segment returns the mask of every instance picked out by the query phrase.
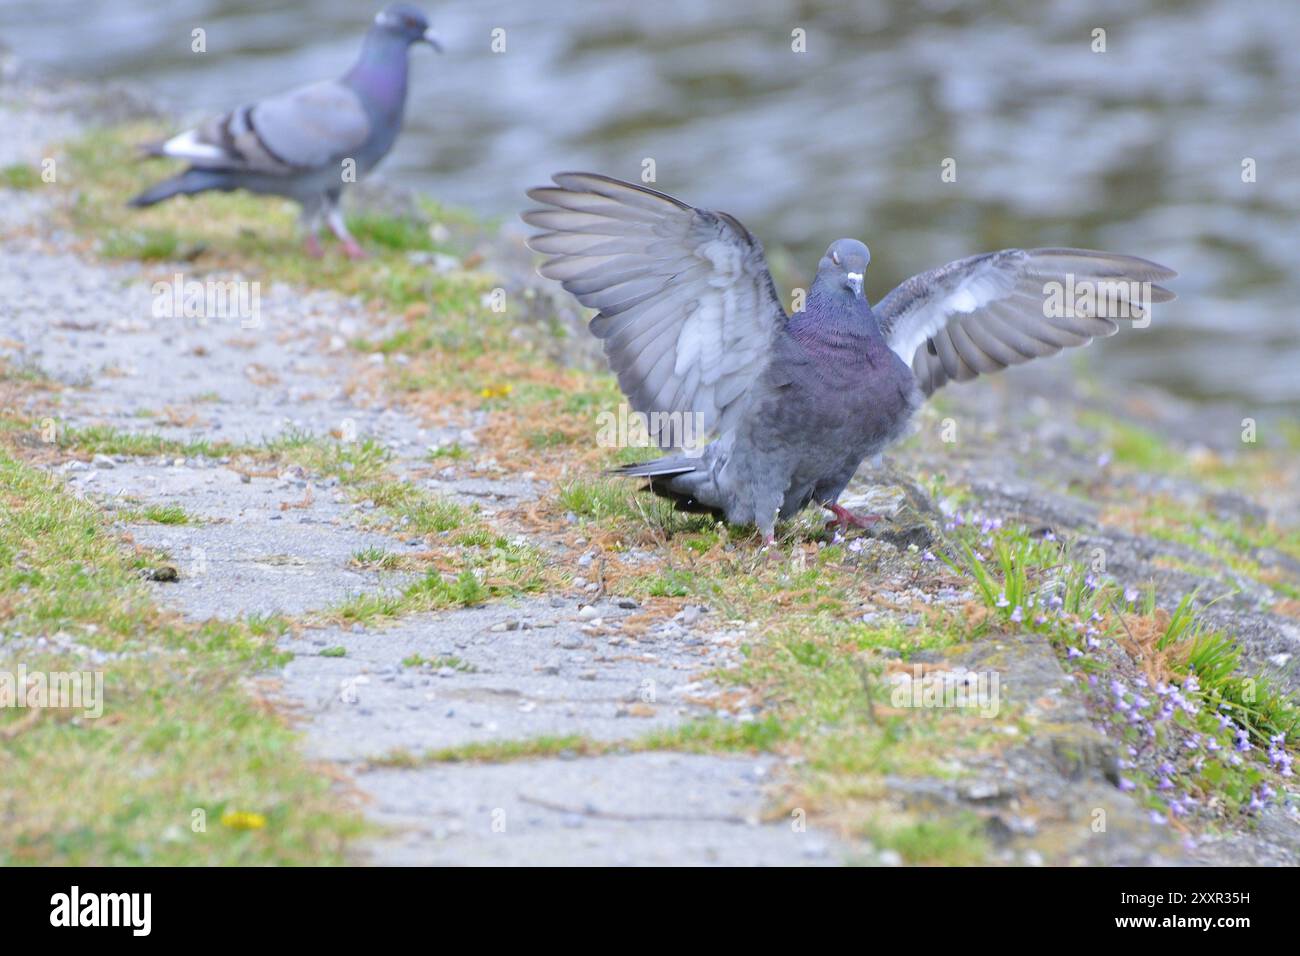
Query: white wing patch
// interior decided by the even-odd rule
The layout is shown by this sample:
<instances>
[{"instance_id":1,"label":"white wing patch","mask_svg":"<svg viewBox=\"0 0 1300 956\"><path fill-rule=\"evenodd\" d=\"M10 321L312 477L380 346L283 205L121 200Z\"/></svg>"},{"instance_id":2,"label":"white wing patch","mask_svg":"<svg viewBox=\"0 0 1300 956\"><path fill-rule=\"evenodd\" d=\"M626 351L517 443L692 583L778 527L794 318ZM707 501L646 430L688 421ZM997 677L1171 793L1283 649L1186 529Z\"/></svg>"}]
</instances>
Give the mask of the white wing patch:
<instances>
[{"instance_id":1,"label":"white wing patch","mask_svg":"<svg viewBox=\"0 0 1300 956\"><path fill-rule=\"evenodd\" d=\"M163 144L162 151L165 155L182 159L199 160L212 160L221 161L230 159L227 153L218 146L200 141L197 130L191 129L174 136Z\"/></svg>"},{"instance_id":2,"label":"white wing patch","mask_svg":"<svg viewBox=\"0 0 1300 956\"><path fill-rule=\"evenodd\" d=\"M965 278L952 292L935 302L921 305L922 315L913 328L912 334L898 341L891 342L891 348L911 368L918 348L931 336L944 327L953 315L974 313L1010 292L1015 286L1015 276L990 270L986 265L983 270Z\"/></svg>"},{"instance_id":3,"label":"white wing patch","mask_svg":"<svg viewBox=\"0 0 1300 956\"><path fill-rule=\"evenodd\" d=\"M697 254L706 259L713 267L713 274L708 278L711 285L722 287L730 285L742 270L742 250L735 245L719 239L715 239L701 245L697 250Z\"/></svg>"},{"instance_id":4,"label":"white wing patch","mask_svg":"<svg viewBox=\"0 0 1300 956\"><path fill-rule=\"evenodd\" d=\"M705 356L717 355L722 350L724 326L726 311L721 296L712 292L701 297L698 305L684 321L677 342L677 353L674 365L674 375L683 376L693 367L702 363ZM703 380L708 382L712 376L704 375Z\"/></svg>"},{"instance_id":5,"label":"white wing patch","mask_svg":"<svg viewBox=\"0 0 1300 956\"><path fill-rule=\"evenodd\" d=\"M944 302L943 306L949 311L964 313L973 312L981 303L972 293L969 289L961 288Z\"/></svg>"},{"instance_id":6,"label":"white wing patch","mask_svg":"<svg viewBox=\"0 0 1300 956\"><path fill-rule=\"evenodd\" d=\"M713 267L706 281L713 289L701 297L698 306L685 320L678 338L674 371L677 376L684 376L693 367L699 366L701 382L707 384L716 380L721 371L718 359L725 355L725 343L730 330L727 324L737 314L738 302L734 285L743 268L742 249L720 238L701 244L695 252Z\"/></svg>"}]
</instances>

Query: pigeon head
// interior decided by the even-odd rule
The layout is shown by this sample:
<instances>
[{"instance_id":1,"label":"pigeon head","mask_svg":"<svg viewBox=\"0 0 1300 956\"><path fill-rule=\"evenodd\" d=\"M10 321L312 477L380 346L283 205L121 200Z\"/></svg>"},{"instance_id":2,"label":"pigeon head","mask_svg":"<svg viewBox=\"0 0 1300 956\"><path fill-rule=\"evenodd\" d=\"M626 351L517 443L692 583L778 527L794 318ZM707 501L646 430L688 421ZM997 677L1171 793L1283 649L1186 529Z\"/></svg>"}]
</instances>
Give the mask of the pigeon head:
<instances>
[{"instance_id":1,"label":"pigeon head","mask_svg":"<svg viewBox=\"0 0 1300 956\"><path fill-rule=\"evenodd\" d=\"M408 45L420 42L427 43L440 53L443 48L441 42L429 27L427 16L418 8L408 3L395 3L388 6L375 16L374 29L403 41Z\"/></svg>"},{"instance_id":2,"label":"pigeon head","mask_svg":"<svg viewBox=\"0 0 1300 956\"><path fill-rule=\"evenodd\" d=\"M831 288L849 290L855 298L861 298L863 294L866 272L870 259L870 253L866 245L854 239L841 239L831 244L819 264L817 279L818 283Z\"/></svg>"}]
</instances>

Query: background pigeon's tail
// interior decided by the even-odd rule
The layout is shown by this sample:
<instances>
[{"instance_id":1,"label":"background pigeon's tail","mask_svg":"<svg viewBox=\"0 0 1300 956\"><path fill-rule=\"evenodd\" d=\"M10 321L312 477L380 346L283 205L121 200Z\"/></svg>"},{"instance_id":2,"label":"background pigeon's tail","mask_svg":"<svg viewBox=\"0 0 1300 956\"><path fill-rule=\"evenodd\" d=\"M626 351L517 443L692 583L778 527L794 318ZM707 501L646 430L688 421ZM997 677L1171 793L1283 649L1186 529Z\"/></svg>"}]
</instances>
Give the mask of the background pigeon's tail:
<instances>
[{"instance_id":1,"label":"background pigeon's tail","mask_svg":"<svg viewBox=\"0 0 1300 956\"><path fill-rule=\"evenodd\" d=\"M233 188L226 174L218 171L195 169L191 168L180 174L157 184L129 200L128 205L137 208L148 207L177 195L198 193L214 189L228 190Z\"/></svg>"}]
</instances>

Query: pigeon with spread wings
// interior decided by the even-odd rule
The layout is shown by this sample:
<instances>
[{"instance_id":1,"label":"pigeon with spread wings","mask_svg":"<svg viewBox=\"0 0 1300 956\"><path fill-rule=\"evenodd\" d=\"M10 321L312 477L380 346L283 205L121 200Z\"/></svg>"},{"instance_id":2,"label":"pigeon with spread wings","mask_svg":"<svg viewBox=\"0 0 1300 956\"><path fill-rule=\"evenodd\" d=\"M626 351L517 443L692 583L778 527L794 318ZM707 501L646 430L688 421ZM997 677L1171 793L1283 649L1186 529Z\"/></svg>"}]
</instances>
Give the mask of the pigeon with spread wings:
<instances>
[{"instance_id":1,"label":"pigeon with spread wings","mask_svg":"<svg viewBox=\"0 0 1300 956\"><path fill-rule=\"evenodd\" d=\"M618 474L649 478L651 489L684 509L711 512L735 524L755 524L770 544L777 518L790 518L811 502L830 510L839 526L867 525L875 516L856 516L837 502L859 465L898 438L924 399L950 380L963 381L1115 333L1120 318L1146 320L1151 304L1174 296L1156 283L1176 273L1143 258L1077 249L1008 250L967 258L910 278L872 307L865 294L869 249L856 239L839 239L823 255L803 309L789 316L779 300L760 242L733 216L692 207L663 193L595 174L563 173L528 195L546 207L525 212L524 221L545 231L529 239L530 248L548 257L538 269L598 313L589 323L633 408L646 416L652 438L674 454L617 469ZM681 448L680 437L703 429L715 437L701 448Z\"/></svg>"}]
</instances>

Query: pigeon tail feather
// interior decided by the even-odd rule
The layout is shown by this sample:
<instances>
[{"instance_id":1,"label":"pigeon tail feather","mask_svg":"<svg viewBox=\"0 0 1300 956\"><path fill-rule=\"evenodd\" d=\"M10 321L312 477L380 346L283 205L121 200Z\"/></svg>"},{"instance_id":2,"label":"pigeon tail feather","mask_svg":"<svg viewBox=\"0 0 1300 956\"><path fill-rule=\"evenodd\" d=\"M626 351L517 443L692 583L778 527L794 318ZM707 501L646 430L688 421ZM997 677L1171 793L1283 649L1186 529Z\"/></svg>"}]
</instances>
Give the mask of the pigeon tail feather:
<instances>
[{"instance_id":1,"label":"pigeon tail feather","mask_svg":"<svg viewBox=\"0 0 1300 956\"><path fill-rule=\"evenodd\" d=\"M661 477L685 474L696 471L699 460L680 456L670 456L652 460L624 465L609 470L605 473L624 477Z\"/></svg>"},{"instance_id":2,"label":"pigeon tail feather","mask_svg":"<svg viewBox=\"0 0 1300 956\"><path fill-rule=\"evenodd\" d=\"M189 169L182 173L158 183L129 200L128 206L139 208L151 206L177 195L188 195L216 189L228 191L235 188L226 174L221 172L196 169Z\"/></svg>"}]
</instances>

